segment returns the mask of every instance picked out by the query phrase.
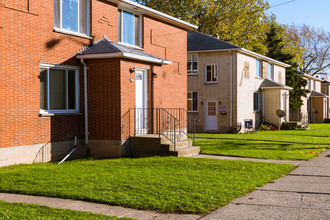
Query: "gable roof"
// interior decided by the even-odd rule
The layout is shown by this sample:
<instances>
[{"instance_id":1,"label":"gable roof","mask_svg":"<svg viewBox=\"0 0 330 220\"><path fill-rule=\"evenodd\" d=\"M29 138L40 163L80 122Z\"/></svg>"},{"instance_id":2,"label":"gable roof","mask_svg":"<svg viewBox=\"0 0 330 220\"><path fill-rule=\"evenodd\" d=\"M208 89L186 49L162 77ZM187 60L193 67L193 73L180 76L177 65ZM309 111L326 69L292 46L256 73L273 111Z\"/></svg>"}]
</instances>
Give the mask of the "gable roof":
<instances>
[{"instance_id":1,"label":"gable roof","mask_svg":"<svg viewBox=\"0 0 330 220\"><path fill-rule=\"evenodd\" d=\"M244 54L251 56L258 59L265 60L270 63L287 68L291 66L287 64L262 55L246 49L238 46L219 39L206 34L201 33L196 31L194 32L188 32L187 45L187 47L188 53L199 52L210 52L231 51L237 51Z\"/></svg>"},{"instance_id":2,"label":"gable roof","mask_svg":"<svg viewBox=\"0 0 330 220\"><path fill-rule=\"evenodd\" d=\"M260 88L267 89L273 89L275 88L288 90L294 89L290 87L279 83L269 79L263 79L265 80L261 83Z\"/></svg>"},{"instance_id":3,"label":"gable roof","mask_svg":"<svg viewBox=\"0 0 330 220\"><path fill-rule=\"evenodd\" d=\"M188 46L187 50L190 51L194 51L211 50L222 49L220 50L227 49L241 49L241 47L235 45L208 35L198 32L189 32L187 36Z\"/></svg>"},{"instance_id":4,"label":"gable roof","mask_svg":"<svg viewBox=\"0 0 330 220\"><path fill-rule=\"evenodd\" d=\"M303 77L315 80L320 82L324 80L322 79L317 77L300 71L298 73L302 75L303 75Z\"/></svg>"},{"instance_id":5,"label":"gable roof","mask_svg":"<svg viewBox=\"0 0 330 220\"><path fill-rule=\"evenodd\" d=\"M330 82L326 80L322 81L322 84L330 84Z\"/></svg>"},{"instance_id":6,"label":"gable roof","mask_svg":"<svg viewBox=\"0 0 330 220\"><path fill-rule=\"evenodd\" d=\"M78 51L77 58L89 59L112 58L125 58L143 61L160 64L171 64L172 62L155 56L133 48L114 42L109 39L105 36L103 38L97 41L91 46Z\"/></svg>"},{"instance_id":7,"label":"gable roof","mask_svg":"<svg viewBox=\"0 0 330 220\"><path fill-rule=\"evenodd\" d=\"M114 3L118 5L118 7L123 7L135 12L136 13L141 14L148 15L151 17L156 18L162 21L164 21L173 25L184 29L190 31L197 29L198 27L187 22L181 20L172 16L166 14L153 9L140 4L131 0L106 0L113 3Z\"/></svg>"},{"instance_id":8,"label":"gable roof","mask_svg":"<svg viewBox=\"0 0 330 220\"><path fill-rule=\"evenodd\" d=\"M312 90L310 94L310 97L324 97L324 98L328 97L328 96L322 93L317 92L313 90Z\"/></svg>"}]
</instances>

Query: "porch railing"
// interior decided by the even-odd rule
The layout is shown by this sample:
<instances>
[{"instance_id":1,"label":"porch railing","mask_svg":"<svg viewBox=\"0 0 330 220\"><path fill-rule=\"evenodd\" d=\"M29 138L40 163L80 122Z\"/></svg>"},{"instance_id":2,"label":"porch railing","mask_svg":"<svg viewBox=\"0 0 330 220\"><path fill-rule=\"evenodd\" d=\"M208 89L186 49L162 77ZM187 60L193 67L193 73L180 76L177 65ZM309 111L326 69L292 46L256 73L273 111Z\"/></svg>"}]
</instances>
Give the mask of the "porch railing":
<instances>
[{"instance_id":1,"label":"porch railing","mask_svg":"<svg viewBox=\"0 0 330 220\"><path fill-rule=\"evenodd\" d=\"M185 109L179 108L132 108L127 111L121 118L121 130L122 140L124 141L128 140L131 136L151 134L158 134L159 136L163 136L173 143L175 147L177 141L182 138L183 135L193 139L193 143L195 146L195 127L196 119L188 114L188 113Z\"/></svg>"}]
</instances>

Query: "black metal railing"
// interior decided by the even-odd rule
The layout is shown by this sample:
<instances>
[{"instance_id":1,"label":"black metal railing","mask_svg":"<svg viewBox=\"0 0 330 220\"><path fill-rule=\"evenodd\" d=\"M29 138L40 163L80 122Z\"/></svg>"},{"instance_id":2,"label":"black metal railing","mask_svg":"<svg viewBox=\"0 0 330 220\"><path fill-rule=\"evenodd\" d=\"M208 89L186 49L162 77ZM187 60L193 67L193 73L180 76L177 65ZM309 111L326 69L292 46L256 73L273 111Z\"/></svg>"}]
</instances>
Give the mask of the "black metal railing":
<instances>
[{"instance_id":1,"label":"black metal railing","mask_svg":"<svg viewBox=\"0 0 330 220\"><path fill-rule=\"evenodd\" d=\"M193 139L193 143L195 146L195 127L196 119L190 115L188 113L185 109L179 108L132 108L127 111L121 118L121 128L122 140L125 141L132 136L148 134L157 134L160 136L162 135L170 141L175 145L178 140L182 139L183 135L189 138Z\"/></svg>"}]
</instances>

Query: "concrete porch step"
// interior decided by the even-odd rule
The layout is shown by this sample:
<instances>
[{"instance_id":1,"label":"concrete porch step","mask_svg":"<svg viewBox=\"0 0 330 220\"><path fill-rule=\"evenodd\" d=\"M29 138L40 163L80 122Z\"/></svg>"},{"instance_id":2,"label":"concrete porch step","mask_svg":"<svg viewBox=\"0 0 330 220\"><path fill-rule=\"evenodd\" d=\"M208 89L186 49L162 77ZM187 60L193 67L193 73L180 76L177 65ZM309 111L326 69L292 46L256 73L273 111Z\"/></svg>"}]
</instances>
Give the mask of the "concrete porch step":
<instances>
[{"instance_id":1,"label":"concrete porch step","mask_svg":"<svg viewBox=\"0 0 330 220\"><path fill-rule=\"evenodd\" d=\"M189 157L198 155L200 152L200 147L196 146L192 147L185 147L181 148L171 151L170 150L170 154L171 156L184 157Z\"/></svg>"}]
</instances>

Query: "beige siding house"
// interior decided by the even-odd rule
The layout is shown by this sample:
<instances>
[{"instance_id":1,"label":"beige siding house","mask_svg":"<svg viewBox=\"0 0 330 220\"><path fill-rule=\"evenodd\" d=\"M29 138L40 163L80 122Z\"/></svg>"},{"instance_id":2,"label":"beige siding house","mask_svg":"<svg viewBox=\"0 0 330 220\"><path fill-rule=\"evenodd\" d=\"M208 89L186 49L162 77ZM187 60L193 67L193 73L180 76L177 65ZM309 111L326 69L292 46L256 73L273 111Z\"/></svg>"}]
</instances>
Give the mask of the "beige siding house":
<instances>
[{"instance_id":1,"label":"beige siding house","mask_svg":"<svg viewBox=\"0 0 330 220\"><path fill-rule=\"evenodd\" d=\"M307 96L306 98L302 97L304 105L301 108L301 114L300 114L302 118L307 116L308 118L308 122L313 123L323 123L325 118L328 118L329 107L328 106L328 100L329 98L327 93L326 95L326 87L327 83L324 83L324 89L322 84L322 86L321 86L323 79L307 74L302 73L304 78L307 80L307 84L306 89L310 90L310 92Z\"/></svg>"},{"instance_id":2,"label":"beige siding house","mask_svg":"<svg viewBox=\"0 0 330 220\"><path fill-rule=\"evenodd\" d=\"M278 126L280 122L288 121L288 114L280 120L275 111L279 109L289 112L289 91L291 88L285 85L285 68L291 67L286 64L261 55L202 33L196 32L188 33L188 104L189 114L193 116L197 119L196 128L196 132L211 132L226 133L235 132L241 125L241 132L247 131L244 123L251 120L253 129L257 128L262 120L273 123Z\"/></svg>"},{"instance_id":3,"label":"beige siding house","mask_svg":"<svg viewBox=\"0 0 330 220\"><path fill-rule=\"evenodd\" d=\"M328 120L326 121L329 121L330 117L330 82L326 80L324 80L321 84L321 92L327 96L328 96L327 99L326 108L327 112L326 117Z\"/></svg>"}]
</instances>

